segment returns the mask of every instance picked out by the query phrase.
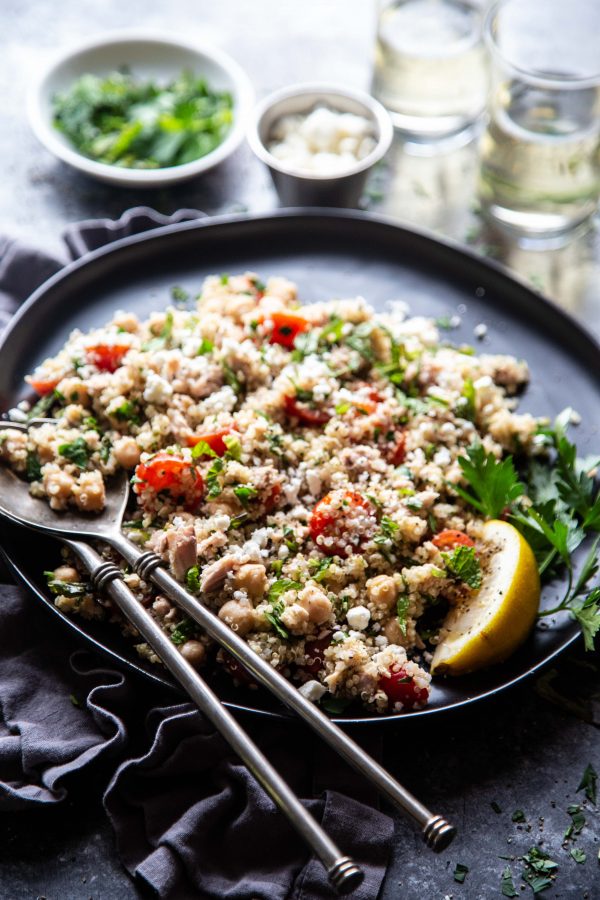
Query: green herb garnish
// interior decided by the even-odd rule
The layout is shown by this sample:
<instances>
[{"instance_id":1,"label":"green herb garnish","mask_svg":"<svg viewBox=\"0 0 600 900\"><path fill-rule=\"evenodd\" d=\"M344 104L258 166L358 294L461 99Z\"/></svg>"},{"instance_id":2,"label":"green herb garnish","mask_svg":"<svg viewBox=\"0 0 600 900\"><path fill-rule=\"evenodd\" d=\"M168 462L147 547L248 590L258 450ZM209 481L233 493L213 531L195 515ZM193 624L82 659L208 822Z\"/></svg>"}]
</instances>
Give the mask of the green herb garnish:
<instances>
[{"instance_id":1,"label":"green herb garnish","mask_svg":"<svg viewBox=\"0 0 600 900\"><path fill-rule=\"evenodd\" d=\"M86 468L90 456L90 452L87 443L81 435L72 442L58 445L58 453L82 469Z\"/></svg>"},{"instance_id":2,"label":"green herb garnish","mask_svg":"<svg viewBox=\"0 0 600 900\"><path fill-rule=\"evenodd\" d=\"M177 645L183 644L195 634L197 629L195 623L191 620L186 618L179 623L171 633L170 637L172 642Z\"/></svg>"},{"instance_id":3,"label":"green herb garnish","mask_svg":"<svg viewBox=\"0 0 600 900\"><path fill-rule=\"evenodd\" d=\"M194 593L199 593L200 589L200 582L199 569L196 564L188 569L185 575L185 582L188 589Z\"/></svg>"},{"instance_id":4,"label":"green herb garnish","mask_svg":"<svg viewBox=\"0 0 600 900\"><path fill-rule=\"evenodd\" d=\"M47 571L43 573L46 578L49 590L55 596L80 597L90 591L90 585L82 582L68 582L55 578L53 571Z\"/></svg>"},{"instance_id":5,"label":"green herb garnish","mask_svg":"<svg viewBox=\"0 0 600 900\"><path fill-rule=\"evenodd\" d=\"M461 863L457 863L453 875L454 881L458 883L464 884L465 878L469 871L469 868L465 865Z\"/></svg>"},{"instance_id":6,"label":"green herb garnish","mask_svg":"<svg viewBox=\"0 0 600 900\"><path fill-rule=\"evenodd\" d=\"M586 798L596 806L597 792L597 774L591 763L586 766L579 785L576 791L584 790Z\"/></svg>"},{"instance_id":7,"label":"green herb garnish","mask_svg":"<svg viewBox=\"0 0 600 900\"><path fill-rule=\"evenodd\" d=\"M240 502L245 509L249 502L257 497L259 492L252 484L241 484L233 487L233 492Z\"/></svg>"},{"instance_id":8,"label":"green herb garnish","mask_svg":"<svg viewBox=\"0 0 600 900\"><path fill-rule=\"evenodd\" d=\"M41 468L41 463L38 455L36 451L28 450L26 458L26 477L29 482L39 481L42 477Z\"/></svg>"},{"instance_id":9,"label":"green herb garnish","mask_svg":"<svg viewBox=\"0 0 600 900\"><path fill-rule=\"evenodd\" d=\"M185 71L164 86L149 81L137 79L124 69L104 77L88 74L81 76L67 92L53 97L54 126L66 135L79 152L97 161L126 168L149 169L181 165L205 156L221 144L230 129L233 120L232 97L228 92L212 90L204 79Z\"/></svg>"},{"instance_id":10,"label":"green herb garnish","mask_svg":"<svg viewBox=\"0 0 600 900\"><path fill-rule=\"evenodd\" d=\"M475 547L456 546L451 552L442 552L442 558L444 559L446 570L451 576L465 583L473 589L477 589L481 587L482 581L482 577L480 564L475 553Z\"/></svg>"},{"instance_id":11,"label":"green herb garnish","mask_svg":"<svg viewBox=\"0 0 600 900\"><path fill-rule=\"evenodd\" d=\"M514 898L518 896L518 893L515 888L510 868L507 866L502 873L501 882L501 890L502 896L509 898Z\"/></svg>"}]
</instances>

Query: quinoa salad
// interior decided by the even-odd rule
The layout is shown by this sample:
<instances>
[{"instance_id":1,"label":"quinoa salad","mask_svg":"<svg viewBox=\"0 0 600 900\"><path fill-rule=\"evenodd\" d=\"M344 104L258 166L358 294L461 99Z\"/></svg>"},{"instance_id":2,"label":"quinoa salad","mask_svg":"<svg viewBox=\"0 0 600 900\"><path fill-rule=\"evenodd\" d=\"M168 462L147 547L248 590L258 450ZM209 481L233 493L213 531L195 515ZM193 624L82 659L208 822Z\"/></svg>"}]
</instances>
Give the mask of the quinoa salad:
<instances>
[{"instance_id":1,"label":"quinoa salad","mask_svg":"<svg viewBox=\"0 0 600 900\"><path fill-rule=\"evenodd\" d=\"M483 540L484 518L454 490L463 476L458 460L475 444L499 460L507 453L535 454L539 419L516 412L516 395L528 380L527 364L510 356L482 354L451 345L434 320L395 313L377 314L362 297L303 304L295 285L279 276L262 283L255 274L207 277L193 310L175 305L144 320L120 310L107 325L87 333L73 332L61 351L26 379L40 398L33 410L22 404L12 417L53 416L58 421L30 427L30 431L0 430L0 457L30 482L31 493L59 511L71 506L91 515L104 509L105 481L122 468L131 474L132 498L124 530L134 542L161 555L173 575L313 701L336 713L355 700L378 714L427 706L430 690L429 662L442 633L445 614L479 588L495 548ZM197 668L222 664L236 682L247 684L250 676L169 601L129 571L124 580ZM119 620L143 657L157 659L105 598L94 596L75 562L68 556L47 576L58 608L88 617Z\"/></svg>"}]
</instances>

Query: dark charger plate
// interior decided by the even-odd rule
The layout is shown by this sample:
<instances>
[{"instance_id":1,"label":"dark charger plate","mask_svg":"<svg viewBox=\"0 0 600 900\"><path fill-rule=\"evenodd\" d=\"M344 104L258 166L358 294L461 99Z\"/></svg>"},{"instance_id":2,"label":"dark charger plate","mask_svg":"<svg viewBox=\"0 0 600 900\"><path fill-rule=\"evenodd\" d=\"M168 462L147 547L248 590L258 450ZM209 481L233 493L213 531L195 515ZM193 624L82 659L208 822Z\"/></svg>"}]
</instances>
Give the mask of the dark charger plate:
<instances>
[{"instance_id":1,"label":"dark charger plate","mask_svg":"<svg viewBox=\"0 0 600 900\"><path fill-rule=\"evenodd\" d=\"M529 361L532 381L520 403L520 410L550 417L572 404L583 417L575 435L582 455L599 450L600 347L584 329L561 310L506 274L502 269L452 245L373 216L355 212L289 211L260 216L222 217L164 227L147 234L123 239L65 268L36 291L12 321L0 345L0 410L5 411L27 395L22 378L47 356L56 353L72 329L102 325L119 307L143 316L170 303L172 285L179 285L196 295L206 274L255 270L262 278L283 274L298 284L303 302L363 295L380 310L389 300L408 302L412 314L438 317L460 315L463 323L447 335L453 342L477 344L477 352L508 353ZM564 615L543 628L538 626L526 644L504 665L460 680L435 680L428 709L385 717L360 716L360 711L336 719L341 722L379 722L392 719L413 720L454 709L499 692L532 674L576 639L579 629ZM169 676L156 666L145 666L115 627L68 618L55 609L41 572L57 563L57 544L39 535L3 528L5 553L14 572L64 624L123 664L166 686L172 686ZM267 692L235 688L225 675L208 675L223 701L233 707L266 715L287 714ZM480 344L472 332L478 323L487 325L487 335ZM543 605L552 603L561 586L544 591Z\"/></svg>"}]
</instances>

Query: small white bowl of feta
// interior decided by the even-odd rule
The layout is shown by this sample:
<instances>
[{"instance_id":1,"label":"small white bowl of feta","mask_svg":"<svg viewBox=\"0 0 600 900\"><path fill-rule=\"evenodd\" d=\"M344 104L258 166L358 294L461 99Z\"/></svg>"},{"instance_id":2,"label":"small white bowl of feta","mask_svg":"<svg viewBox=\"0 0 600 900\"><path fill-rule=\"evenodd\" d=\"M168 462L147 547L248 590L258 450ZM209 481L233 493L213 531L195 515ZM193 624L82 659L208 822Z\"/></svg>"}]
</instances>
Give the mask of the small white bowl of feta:
<instances>
[{"instance_id":1,"label":"small white bowl of feta","mask_svg":"<svg viewBox=\"0 0 600 900\"><path fill-rule=\"evenodd\" d=\"M358 205L369 170L384 157L392 142L393 126L389 115L382 105L364 92L326 84L301 84L279 90L264 99L256 108L248 139L253 152L268 166L282 206L309 206L354 207Z\"/></svg>"}]
</instances>

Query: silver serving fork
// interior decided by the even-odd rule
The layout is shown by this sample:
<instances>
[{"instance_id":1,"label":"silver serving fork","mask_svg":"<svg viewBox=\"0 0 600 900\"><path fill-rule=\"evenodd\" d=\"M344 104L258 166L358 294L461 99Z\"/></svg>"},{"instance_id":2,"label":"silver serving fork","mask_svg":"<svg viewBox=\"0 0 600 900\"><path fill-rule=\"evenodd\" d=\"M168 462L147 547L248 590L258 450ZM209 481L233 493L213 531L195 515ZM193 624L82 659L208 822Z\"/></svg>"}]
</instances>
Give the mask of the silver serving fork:
<instances>
[{"instance_id":1,"label":"silver serving fork","mask_svg":"<svg viewBox=\"0 0 600 900\"><path fill-rule=\"evenodd\" d=\"M407 814L421 829L423 839L429 847L438 852L446 848L454 838L456 831L441 815L433 814L333 722L313 703L305 698L292 684L251 649L249 645L203 604L200 599L187 591L164 567L163 560L152 551L142 551L124 536L121 530L122 519L128 498L128 480L124 472L106 485L106 506L102 513L93 517L72 511L55 513L45 501L33 498L28 492L26 484L5 467L0 466L0 513L15 522L56 537L102 540L112 546L145 581L151 581L210 636L246 668L255 680L269 689L278 699L302 718L336 751L354 768L370 780L380 793ZM328 870L334 863L330 855L326 855ZM39 424L41 420L32 420L27 427Z\"/></svg>"}]
</instances>

